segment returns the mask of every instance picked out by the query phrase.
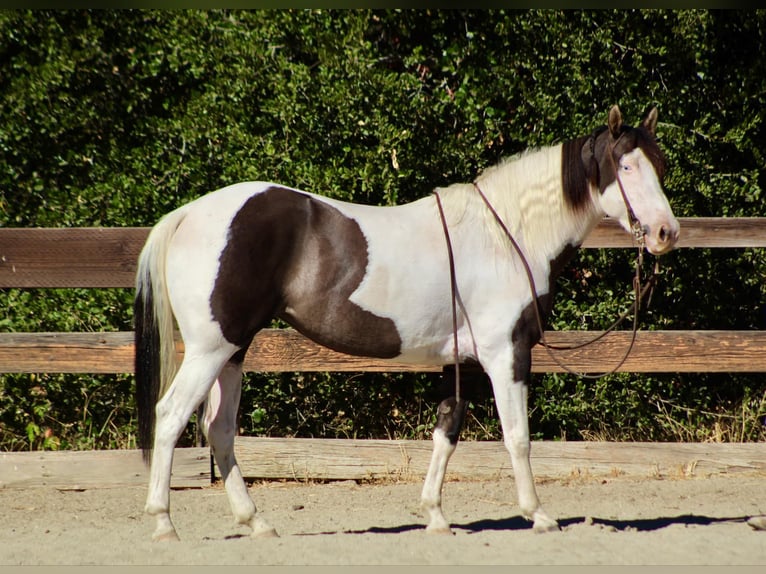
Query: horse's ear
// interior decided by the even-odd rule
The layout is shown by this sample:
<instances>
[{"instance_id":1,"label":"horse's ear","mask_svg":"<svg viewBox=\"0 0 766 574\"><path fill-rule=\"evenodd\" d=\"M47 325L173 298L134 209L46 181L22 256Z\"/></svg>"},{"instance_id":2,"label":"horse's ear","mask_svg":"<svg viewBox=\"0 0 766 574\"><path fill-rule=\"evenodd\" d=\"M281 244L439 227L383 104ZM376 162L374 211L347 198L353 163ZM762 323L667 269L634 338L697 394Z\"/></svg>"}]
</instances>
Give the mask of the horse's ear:
<instances>
[{"instance_id":1,"label":"horse's ear","mask_svg":"<svg viewBox=\"0 0 766 574\"><path fill-rule=\"evenodd\" d=\"M608 116L608 127L613 138L618 138L620 134L620 130L622 125L622 116L618 106L615 104L610 108Z\"/></svg>"},{"instance_id":2,"label":"horse's ear","mask_svg":"<svg viewBox=\"0 0 766 574\"><path fill-rule=\"evenodd\" d=\"M645 118L642 122L642 127L647 130L650 134L655 135L656 131L658 112L656 107L652 106L648 112Z\"/></svg>"}]
</instances>

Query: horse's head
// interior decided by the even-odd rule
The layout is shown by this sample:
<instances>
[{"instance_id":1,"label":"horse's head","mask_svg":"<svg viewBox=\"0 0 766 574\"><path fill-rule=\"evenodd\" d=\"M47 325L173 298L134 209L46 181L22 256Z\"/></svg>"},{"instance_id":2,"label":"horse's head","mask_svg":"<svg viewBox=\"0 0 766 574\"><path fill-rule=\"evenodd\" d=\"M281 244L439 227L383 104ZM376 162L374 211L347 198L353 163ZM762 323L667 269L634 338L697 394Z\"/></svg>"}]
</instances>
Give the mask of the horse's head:
<instances>
[{"instance_id":1,"label":"horse's head","mask_svg":"<svg viewBox=\"0 0 766 574\"><path fill-rule=\"evenodd\" d=\"M672 249L678 240L680 228L662 188L665 165L664 157L655 140L655 131L657 123L657 108L651 108L639 127L631 127L623 124L620 110L615 104L609 111L607 126L598 129L588 140L582 150L583 158L591 184L600 190L600 206L607 216L617 219L627 231L634 232L634 216L644 235L644 239L647 250L656 256Z\"/></svg>"}]
</instances>

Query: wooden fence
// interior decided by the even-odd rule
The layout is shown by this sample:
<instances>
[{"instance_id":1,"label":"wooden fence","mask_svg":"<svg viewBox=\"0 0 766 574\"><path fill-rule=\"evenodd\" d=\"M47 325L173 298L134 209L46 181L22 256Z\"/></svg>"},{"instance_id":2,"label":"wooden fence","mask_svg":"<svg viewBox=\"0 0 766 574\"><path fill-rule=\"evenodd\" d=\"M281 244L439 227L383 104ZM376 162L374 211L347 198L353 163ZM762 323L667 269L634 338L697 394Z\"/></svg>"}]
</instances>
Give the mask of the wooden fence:
<instances>
[{"instance_id":1,"label":"wooden fence","mask_svg":"<svg viewBox=\"0 0 766 574\"><path fill-rule=\"evenodd\" d=\"M148 233L148 228L0 228L0 288L82 288L133 287L137 257ZM621 370L625 372L766 372L766 331L677 331L639 331L635 347ZM130 373L133 368L133 332L83 332L79 333L0 333L0 373L64 372L69 373ZM419 365L399 365L383 360L354 357L331 351L315 344L293 330L264 330L256 338L246 358L245 369L251 371L425 371L435 369ZM680 247L766 247L766 218L682 218ZM584 349L560 354L567 364L582 372L598 372L610 369L626 348L629 332L613 332L599 342ZM612 221L604 220L585 241L584 248L631 247L631 237ZM545 333L551 343L576 343L593 338L594 332L567 331ZM555 372L560 369L538 345L533 351L533 372ZM717 288L713 284L699 288Z\"/></svg>"},{"instance_id":2,"label":"wooden fence","mask_svg":"<svg viewBox=\"0 0 766 574\"><path fill-rule=\"evenodd\" d=\"M0 288L132 288L137 258L149 228L0 228ZM627 372L766 372L766 331L690 331L660 330L639 332L633 351L619 371ZM77 333L0 333L0 373L129 373L133 371L133 332L81 332ZM325 471L321 468L338 467L326 461L343 457L337 445L328 456L314 441L237 438L243 472L253 478L341 478L412 472L411 455L400 455L400 464L391 465L390 454L383 457L390 470L382 473L365 455L354 472ZM267 329L258 334L245 359L246 371L435 371L432 366L395 364L384 360L353 357L320 347L291 329ZM682 218L680 248L766 248L766 218ZM46 462L68 456L79 457L95 456L114 461L126 456L136 465L137 453L122 454L6 453L0 456L0 486L44 482ZM555 443L559 445L533 446L533 453L545 449L557 449L555 457L549 451L545 459L565 461L557 473L604 471L605 459L622 460L615 449L625 452L625 446L566 443ZM611 333L591 347L558 355L571 367L582 372L599 372L612 368L626 348L631 333L620 331ZM748 450L744 460L728 445L727 459L714 464L710 468L766 471L766 445L736 445ZM584 242L584 248L632 248L632 239L614 222L605 219ZM661 445L646 445L638 449L632 454L649 453L627 466L649 474L662 463L667 467L667 455L658 455ZM483 468L490 474L508 471L501 445L471 444L471 450L477 453L493 449L500 457L494 462L466 462L466 468ZM252 444L260 444L274 456L289 451L291 462L277 464L277 476L246 454L259 449ZM686 459L678 460L680 467L697 467L700 459L710 460L709 445L686 445ZM575 343L592 338L597 332L566 331L545 333L551 343ZM559 367L539 346L533 349L533 372L559 372ZM384 441L393 452L420 452L417 442ZM567 449L582 453L590 449L582 467L571 466ZM355 452L368 448L379 453L384 447L376 442L354 441ZM39 480L17 480L24 474L23 466L28 463ZM200 449L191 449L178 460L199 460ZM191 465L193 477L209 476L209 470ZM533 454L533 467L547 466ZM183 354L182 343L177 344L177 353ZM141 470L133 470L131 475L140 476Z\"/></svg>"}]
</instances>

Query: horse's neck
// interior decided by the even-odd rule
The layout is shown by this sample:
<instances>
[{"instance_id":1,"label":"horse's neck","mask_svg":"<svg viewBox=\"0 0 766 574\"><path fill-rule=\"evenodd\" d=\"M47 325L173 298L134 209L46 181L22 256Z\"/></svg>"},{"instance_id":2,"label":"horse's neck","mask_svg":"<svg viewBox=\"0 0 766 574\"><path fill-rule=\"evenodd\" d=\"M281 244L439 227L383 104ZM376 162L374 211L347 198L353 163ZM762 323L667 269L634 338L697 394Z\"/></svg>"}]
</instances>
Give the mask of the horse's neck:
<instances>
[{"instance_id":1,"label":"horse's neck","mask_svg":"<svg viewBox=\"0 0 766 574\"><path fill-rule=\"evenodd\" d=\"M561 145L526 153L487 171L476 181L503 219L506 225L531 262L547 263L559 255L566 246L579 246L587 235L602 217L591 203L582 210L574 211L565 200L561 172Z\"/></svg>"}]
</instances>

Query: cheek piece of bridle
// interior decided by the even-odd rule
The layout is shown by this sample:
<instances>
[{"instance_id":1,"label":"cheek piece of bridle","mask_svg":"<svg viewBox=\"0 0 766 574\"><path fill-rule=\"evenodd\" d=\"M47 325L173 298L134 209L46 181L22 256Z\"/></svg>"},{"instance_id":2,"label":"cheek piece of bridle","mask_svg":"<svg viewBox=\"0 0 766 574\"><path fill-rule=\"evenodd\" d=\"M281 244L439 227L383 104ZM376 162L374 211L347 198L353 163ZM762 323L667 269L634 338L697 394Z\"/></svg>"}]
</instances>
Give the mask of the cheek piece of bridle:
<instances>
[{"instance_id":1,"label":"cheek piece of bridle","mask_svg":"<svg viewBox=\"0 0 766 574\"><path fill-rule=\"evenodd\" d=\"M622 135L609 146L608 154L620 192L626 207L632 235L636 241L638 251L635 264L635 274L633 279L634 301L630 308L620 315L617 320L603 332L589 341L575 345L565 346L549 344L546 340L541 306L538 297L532 270L521 248L502 219L483 192L477 182L473 181L473 186L516 251L525 269L534 302L533 306L540 335L540 343L547 351L552 360L566 372L585 378L597 379L614 373L625 363L634 345L638 328L638 316L641 300L649 293L647 308L651 301L651 295L659 273L659 265L657 259L651 277L642 285L641 275L646 229L636 216L623 186L614 156L614 150ZM581 349L598 341L622 324L631 311L633 315L632 333L630 343L624 355L615 367L606 372L598 374L589 374L577 372L567 366L554 354L553 350L565 351ZM455 377L455 391L456 400L460 401L460 380L457 315L457 284L453 251L448 226L439 194L434 192L446 240L450 271Z\"/></svg>"}]
</instances>

